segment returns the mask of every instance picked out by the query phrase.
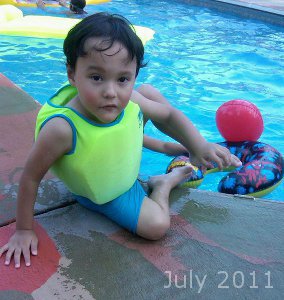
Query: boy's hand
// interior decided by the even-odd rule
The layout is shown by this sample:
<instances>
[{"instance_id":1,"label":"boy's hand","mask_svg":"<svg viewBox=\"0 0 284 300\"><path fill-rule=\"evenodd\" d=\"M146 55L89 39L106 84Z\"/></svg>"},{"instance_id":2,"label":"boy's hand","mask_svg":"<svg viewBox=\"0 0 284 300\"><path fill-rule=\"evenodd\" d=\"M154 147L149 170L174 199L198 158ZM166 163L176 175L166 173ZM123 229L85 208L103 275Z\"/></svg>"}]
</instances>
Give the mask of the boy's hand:
<instances>
[{"instance_id":1,"label":"boy's hand","mask_svg":"<svg viewBox=\"0 0 284 300\"><path fill-rule=\"evenodd\" d=\"M0 258L4 252L8 252L6 254L5 265L9 265L12 257L14 255L15 268L19 268L20 267L20 263L21 255L25 256L24 257L25 262L26 266L31 266L30 253L31 251L32 255L37 255L38 242L38 238L33 230L16 230L16 231L7 244L0 248Z\"/></svg>"},{"instance_id":2,"label":"boy's hand","mask_svg":"<svg viewBox=\"0 0 284 300\"><path fill-rule=\"evenodd\" d=\"M242 165L241 161L226 148L218 144L206 142L199 151L194 157L194 163L197 163L197 161L201 164L208 168L212 168L212 162L215 162L220 170L224 170L222 169L227 168L230 166L233 166L238 167Z\"/></svg>"}]
</instances>

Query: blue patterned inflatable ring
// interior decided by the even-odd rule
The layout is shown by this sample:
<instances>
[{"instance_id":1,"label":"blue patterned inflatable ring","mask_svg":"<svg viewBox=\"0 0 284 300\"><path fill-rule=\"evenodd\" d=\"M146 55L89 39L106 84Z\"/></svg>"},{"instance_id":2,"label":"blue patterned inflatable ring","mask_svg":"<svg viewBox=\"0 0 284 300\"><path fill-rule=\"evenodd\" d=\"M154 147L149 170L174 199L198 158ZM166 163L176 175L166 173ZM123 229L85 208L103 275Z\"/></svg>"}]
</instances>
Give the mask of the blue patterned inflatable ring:
<instances>
[{"instance_id":1,"label":"blue patterned inflatable ring","mask_svg":"<svg viewBox=\"0 0 284 300\"><path fill-rule=\"evenodd\" d=\"M254 142L247 141L243 142L224 142L218 143L226 148L240 159L243 165L235 169L222 178L218 185L218 191L222 193L248 195L256 197L261 197L269 193L277 187L283 178L284 170L284 160L281 154L276 149L269 145L261 142ZM184 184L189 187L196 187L201 184L203 179L206 174L219 171L216 167L205 171L201 168L194 167L194 170L192 174ZM190 164L190 158L183 156L178 156L171 161L166 171L169 172L174 168L184 165Z\"/></svg>"}]
</instances>

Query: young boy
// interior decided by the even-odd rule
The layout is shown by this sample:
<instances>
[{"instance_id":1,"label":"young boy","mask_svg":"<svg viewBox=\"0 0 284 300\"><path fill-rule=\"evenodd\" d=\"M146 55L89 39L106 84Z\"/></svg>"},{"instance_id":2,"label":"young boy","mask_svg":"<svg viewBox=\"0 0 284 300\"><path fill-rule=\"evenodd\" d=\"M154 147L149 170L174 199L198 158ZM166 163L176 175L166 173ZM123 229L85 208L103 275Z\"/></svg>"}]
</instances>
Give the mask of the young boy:
<instances>
[{"instance_id":1,"label":"young boy","mask_svg":"<svg viewBox=\"0 0 284 300\"><path fill-rule=\"evenodd\" d=\"M137 179L141 158L143 135L143 118L152 120L164 132L169 133L203 164L215 161L221 169L231 164L231 156L227 149L216 144L208 143L199 133L186 116L169 105L160 104L157 97L162 97L160 93L149 85L146 90L133 91L133 87L140 68L144 66L144 49L141 41L133 31L128 21L121 16L98 13L84 19L70 30L64 42L68 78L71 85L63 88L43 106L38 115L36 127L36 139L27 161L20 181L17 202L16 231L7 244L0 249L0 256L6 251L5 265L9 265L13 256L16 268L20 267L20 256L24 256L26 266L30 265L30 253L37 255L38 238L33 230L33 211L38 187L42 178L50 168L66 185L74 194L79 203L89 208L102 213L122 226L144 238L155 240L164 236L170 225L169 206L168 202L170 191L189 176L191 171L190 167L181 167L168 174L153 177L148 181L151 195L147 196ZM142 94L147 94L148 98Z\"/></svg>"}]
</instances>

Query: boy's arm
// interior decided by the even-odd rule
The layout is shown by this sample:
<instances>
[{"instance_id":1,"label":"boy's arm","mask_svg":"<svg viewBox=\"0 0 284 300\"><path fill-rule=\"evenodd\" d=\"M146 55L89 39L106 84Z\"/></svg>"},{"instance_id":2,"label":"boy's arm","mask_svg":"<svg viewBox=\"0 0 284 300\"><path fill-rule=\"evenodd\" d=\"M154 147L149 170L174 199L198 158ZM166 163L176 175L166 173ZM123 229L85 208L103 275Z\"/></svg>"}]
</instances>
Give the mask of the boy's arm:
<instances>
[{"instance_id":1,"label":"boy's arm","mask_svg":"<svg viewBox=\"0 0 284 300\"><path fill-rule=\"evenodd\" d=\"M188 152L186 148L182 145L178 143L168 142L163 141L144 135L143 138L143 146L153 151L159 152L168 155L174 156L183 155Z\"/></svg>"},{"instance_id":2,"label":"boy's arm","mask_svg":"<svg viewBox=\"0 0 284 300\"><path fill-rule=\"evenodd\" d=\"M12 258L14 255L15 267L20 267L20 257L23 254L27 267L30 265L30 250L34 256L37 252L37 238L33 230L33 213L39 184L41 180L53 163L60 157L72 149L72 130L68 123L63 118L56 118L51 120L43 127L38 136L37 140L33 146L30 153L20 180L17 201L16 227L16 231L7 244L0 248L0 257L5 251L6 253L5 265L9 265Z\"/></svg>"},{"instance_id":3,"label":"boy's arm","mask_svg":"<svg viewBox=\"0 0 284 300\"><path fill-rule=\"evenodd\" d=\"M231 165L231 156L229 150L217 144L209 143L204 139L189 119L180 111L170 106L157 103L146 98L135 90L132 95L132 98L134 102L138 103L142 111L146 118L151 119L160 130L173 138L184 146L191 153L197 158L199 162L207 167L210 167L212 161L216 162L219 168L222 169L227 166Z\"/></svg>"}]
</instances>

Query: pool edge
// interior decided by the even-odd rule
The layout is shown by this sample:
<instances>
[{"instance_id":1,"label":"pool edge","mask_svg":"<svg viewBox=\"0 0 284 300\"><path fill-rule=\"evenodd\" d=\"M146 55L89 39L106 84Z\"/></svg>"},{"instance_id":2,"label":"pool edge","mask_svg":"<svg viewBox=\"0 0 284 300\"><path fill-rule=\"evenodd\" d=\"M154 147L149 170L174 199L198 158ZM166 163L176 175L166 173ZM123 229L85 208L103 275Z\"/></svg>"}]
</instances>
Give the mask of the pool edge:
<instances>
[{"instance_id":1,"label":"pool edge","mask_svg":"<svg viewBox=\"0 0 284 300\"><path fill-rule=\"evenodd\" d=\"M283 6L283 11L279 9L276 9L272 7L258 5L247 2L243 2L231 0L179 0L182 2L190 4L196 6L200 6L212 9L216 9L220 12L228 13L246 18L253 19L261 21L280 26L284 26L284 3Z\"/></svg>"}]
</instances>

